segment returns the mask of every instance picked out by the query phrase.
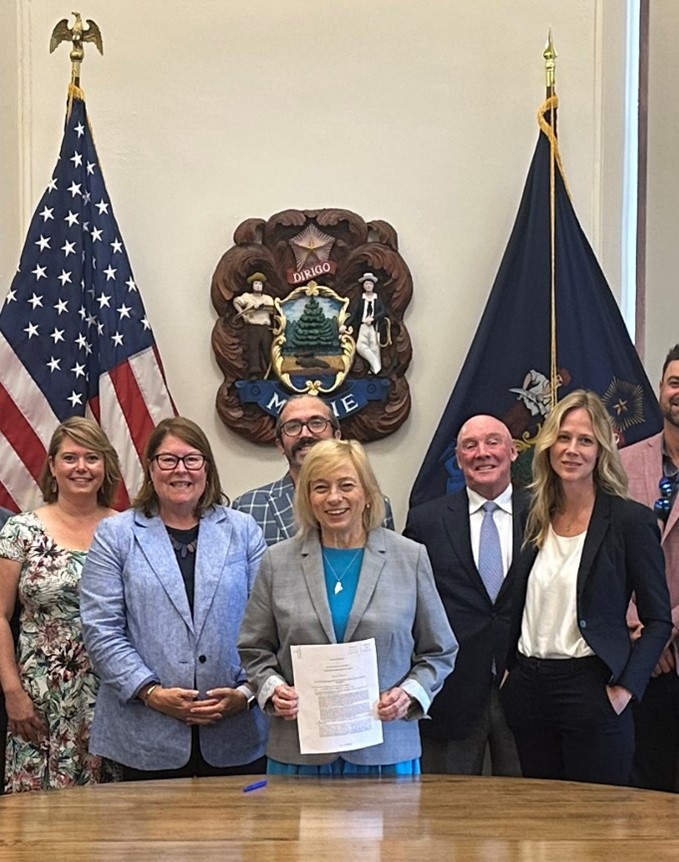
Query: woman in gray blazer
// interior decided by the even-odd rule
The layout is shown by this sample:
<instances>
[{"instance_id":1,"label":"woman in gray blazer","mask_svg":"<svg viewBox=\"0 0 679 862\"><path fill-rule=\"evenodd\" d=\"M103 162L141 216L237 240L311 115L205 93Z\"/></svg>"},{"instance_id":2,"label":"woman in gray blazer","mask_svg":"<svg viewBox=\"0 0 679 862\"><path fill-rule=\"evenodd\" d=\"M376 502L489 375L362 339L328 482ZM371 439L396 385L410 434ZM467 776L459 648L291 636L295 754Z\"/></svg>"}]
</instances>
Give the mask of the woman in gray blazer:
<instances>
[{"instance_id":1,"label":"woman in gray blazer","mask_svg":"<svg viewBox=\"0 0 679 862\"><path fill-rule=\"evenodd\" d=\"M250 682L255 686L260 707L271 715L267 771L271 773L329 775L384 774L419 774L420 741L417 720L425 715L435 694L453 668L457 646L434 582L425 547L381 527L384 516L384 499L361 444L354 441L329 440L316 444L306 455L296 490L295 507L299 530L295 537L268 548L245 613L239 637L239 649ZM375 639L380 693L374 712L383 723L383 743L343 753L301 754L297 724L299 701L293 678L291 648L295 645L339 643Z\"/></svg>"},{"instance_id":2,"label":"woman in gray blazer","mask_svg":"<svg viewBox=\"0 0 679 862\"><path fill-rule=\"evenodd\" d=\"M240 663L236 645L237 630L265 547L261 531L250 516L226 508L213 453L201 428L186 418L163 419L149 437L145 455L145 479L132 509L103 522L96 534L81 581L81 612L87 650L101 680L91 735L91 750L121 763L125 780L262 772L266 725Z\"/></svg>"}]
</instances>

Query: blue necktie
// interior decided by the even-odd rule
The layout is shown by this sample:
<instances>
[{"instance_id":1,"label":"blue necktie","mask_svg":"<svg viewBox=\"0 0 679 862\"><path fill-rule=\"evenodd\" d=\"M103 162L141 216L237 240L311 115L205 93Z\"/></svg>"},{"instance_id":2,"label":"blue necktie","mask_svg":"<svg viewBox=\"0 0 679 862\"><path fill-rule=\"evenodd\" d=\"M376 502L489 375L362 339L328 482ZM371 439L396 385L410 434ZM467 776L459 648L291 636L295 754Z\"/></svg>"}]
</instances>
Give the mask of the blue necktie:
<instances>
[{"instance_id":1,"label":"blue necktie","mask_svg":"<svg viewBox=\"0 0 679 862\"><path fill-rule=\"evenodd\" d=\"M504 576L500 539L497 527L494 520L493 513L498 507L496 503L488 501L482 507L484 514L480 534L479 557L479 571L480 575L492 602L494 602L499 592L503 582Z\"/></svg>"}]
</instances>

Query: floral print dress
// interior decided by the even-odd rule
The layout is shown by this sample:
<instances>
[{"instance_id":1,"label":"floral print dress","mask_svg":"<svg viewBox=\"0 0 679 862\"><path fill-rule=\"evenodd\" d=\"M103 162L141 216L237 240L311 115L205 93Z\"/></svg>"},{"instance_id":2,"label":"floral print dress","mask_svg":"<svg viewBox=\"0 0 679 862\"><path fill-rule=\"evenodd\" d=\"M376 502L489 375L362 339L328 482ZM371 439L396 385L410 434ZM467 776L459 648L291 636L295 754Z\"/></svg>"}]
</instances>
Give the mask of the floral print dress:
<instances>
[{"instance_id":1,"label":"floral print dress","mask_svg":"<svg viewBox=\"0 0 679 862\"><path fill-rule=\"evenodd\" d=\"M86 552L61 548L46 533L40 519L33 512L10 517L0 534L0 557L22 563L17 593L21 608L17 662L21 681L48 730L44 739L38 744L27 742L8 733L6 756L6 792L12 792L58 788L110 780L115 777L113 765L88 752L89 736L98 683L85 651L79 612L79 584Z\"/></svg>"}]
</instances>

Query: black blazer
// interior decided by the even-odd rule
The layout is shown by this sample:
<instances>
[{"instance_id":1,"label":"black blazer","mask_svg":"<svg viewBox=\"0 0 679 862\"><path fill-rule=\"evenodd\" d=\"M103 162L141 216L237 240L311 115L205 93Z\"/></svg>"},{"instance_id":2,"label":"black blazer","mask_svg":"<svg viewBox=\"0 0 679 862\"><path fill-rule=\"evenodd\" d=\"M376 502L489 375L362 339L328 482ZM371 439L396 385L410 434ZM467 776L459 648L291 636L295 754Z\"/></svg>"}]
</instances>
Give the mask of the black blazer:
<instances>
[{"instance_id":1,"label":"black blazer","mask_svg":"<svg viewBox=\"0 0 679 862\"><path fill-rule=\"evenodd\" d=\"M585 541L577 578L577 614L580 633L596 655L604 661L611 671L610 683L624 686L639 700L671 632L670 604L665 575L665 566L656 517L645 505L598 491ZM514 664L521 626L528 581L537 553L536 548L530 547L521 556L516 567L515 602L512 613L512 626L508 667ZM632 644L625 617L632 593L635 594L640 619L644 626L641 637Z\"/></svg>"},{"instance_id":2,"label":"black blazer","mask_svg":"<svg viewBox=\"0 0 679 862\"><path fill-rule=\"evenodd\" d=\"M488 701L492 680L492 664L494 658L498 675L504 674L509 639L515 562L509 570L494 604L490 599L474 561L470 536L468 495L465 488L454 494L416 506L409 512L404 535L425 545L432 564L436 584L453 631L460 645L454 671L447 679L442 690L436 697L429 711L431 721L421 721L420 726L422 734L439 740L462 739L468 736ZM514 525L513 548L514 561L519 554L522 540L521 520L527 505L527 497L523 491L515 491L513 497L513 517Z\"/></svg>"}]
</instances>

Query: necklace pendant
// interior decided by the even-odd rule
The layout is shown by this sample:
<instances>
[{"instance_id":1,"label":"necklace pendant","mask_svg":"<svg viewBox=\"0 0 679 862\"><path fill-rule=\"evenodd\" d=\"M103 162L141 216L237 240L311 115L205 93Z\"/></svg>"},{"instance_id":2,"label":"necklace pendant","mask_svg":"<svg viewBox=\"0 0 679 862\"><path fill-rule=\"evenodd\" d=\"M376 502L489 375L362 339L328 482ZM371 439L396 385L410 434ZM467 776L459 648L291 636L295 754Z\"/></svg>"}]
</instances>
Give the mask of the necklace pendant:
<instances>
[{"instance_id":1,"label":"necklace pendant","mask_svg":"<svg viewBox=\"0 0 679 862\"><path fill-rule=\"evenodd\" d=\"M335 595L339 594L343 589L342 585L340 581L337 581L334 590Z\"/></svg>"}]
</instances>

